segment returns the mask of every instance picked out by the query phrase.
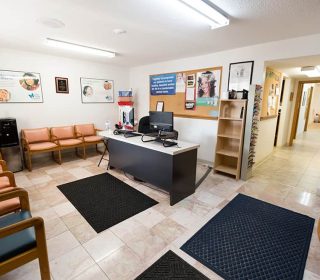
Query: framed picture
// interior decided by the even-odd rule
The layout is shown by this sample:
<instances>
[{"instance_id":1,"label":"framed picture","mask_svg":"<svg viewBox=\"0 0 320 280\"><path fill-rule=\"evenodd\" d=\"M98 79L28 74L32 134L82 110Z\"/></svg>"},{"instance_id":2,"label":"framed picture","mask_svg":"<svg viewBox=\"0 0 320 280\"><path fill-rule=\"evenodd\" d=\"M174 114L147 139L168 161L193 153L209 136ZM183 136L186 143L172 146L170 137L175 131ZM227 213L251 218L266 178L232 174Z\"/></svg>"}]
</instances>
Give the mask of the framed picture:
<instances>
[{"instance_id":1,"label":"framed picture","mask_svg":"<svg viewBox=\"0 0 320 280\"><path fill-rule=\"evenodd\" d=\"M104 79L82 78L80 78L81 91L81 95L82 103L113 103L114 101L114 80Z\"/></svg>"},{"instance_id":2,"label":"framed picture","mask_svg":"<svg viewBox=\"0 0 320 280\"><path fill-rule=\"evenodd\" d=\"M164 102L162 101L158 101L156 107L156 111L163 112L164 110Z\"/></svg>"},{"instance_id":3,"label":"framed picture","mask_svg":"<svg viewBox=\"0 0 320 280\"><path fill-rule=\"evenodd\" d=\"M219 69L212 69L199 72L196 73L196 106L213 106L217 108L220 97L220 92L221 88L220 86L222 73L221 75L222 68Z\"/></svg>"},{"instance_id":4,"label":"framed picture","mask_svg":"<svg viewBox=\"0 0 320 280\"><path fill-rule=\"evenodd\" d=\"M43 103L43 97L41 83L41 78L39 73L32 72L16 71L4 70L0 70L0 103Z\"/></svg>"},{"instance_id":5,"label":"framed picture","mask_svg":"<svg viewBox=\"0 0 320 280\"><path fill-rule=\"evenodd\" d=\"M56 77L55 76L56 93L60 93L67 94L69 93L68 80L68 78Z\"/></svg>"},{"instance_id":6,"label":"framed picture","mask_svg":"<svg viewBox=\"0 0 320 280\"><path fill-rule=\"evenodd\" d=\"M244 89L248 91L250 85L252 81L252 77L253 71L254 61L244 61L246 62L230 63L229 68L228 89L228 91L233 90L239 92L239 91L243 91Z\"/></svg>"}]
</instances>

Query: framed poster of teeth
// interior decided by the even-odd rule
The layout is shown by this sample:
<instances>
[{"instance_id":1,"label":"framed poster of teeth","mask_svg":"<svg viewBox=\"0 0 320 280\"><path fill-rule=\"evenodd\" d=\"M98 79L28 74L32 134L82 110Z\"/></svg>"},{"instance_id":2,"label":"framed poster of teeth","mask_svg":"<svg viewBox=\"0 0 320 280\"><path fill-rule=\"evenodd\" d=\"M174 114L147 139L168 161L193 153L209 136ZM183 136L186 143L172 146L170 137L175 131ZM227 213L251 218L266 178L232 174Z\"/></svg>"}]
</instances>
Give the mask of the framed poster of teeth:
<instances>
[{"instance_id":1,"label":"framed poster of teeth","mask_svg":"<svg viewBox=\"0 0 320 280\"><path fill-rule=\"evenodd\" d=\"M43 103L43 97L41 83L41 78L39 73L32 72L16 71L4 70L0 70L0 103Z\"/></svg>"}]
</instances>

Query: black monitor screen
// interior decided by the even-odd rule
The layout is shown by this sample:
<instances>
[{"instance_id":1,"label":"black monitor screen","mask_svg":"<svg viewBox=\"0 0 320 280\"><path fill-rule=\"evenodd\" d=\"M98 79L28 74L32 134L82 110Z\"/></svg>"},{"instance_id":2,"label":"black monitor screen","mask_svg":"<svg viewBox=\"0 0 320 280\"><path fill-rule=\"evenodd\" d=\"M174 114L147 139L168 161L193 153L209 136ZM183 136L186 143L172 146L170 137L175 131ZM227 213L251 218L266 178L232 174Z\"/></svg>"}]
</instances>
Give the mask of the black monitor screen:
<instances>
[{"instance_id":1,"label":"black monitor screen","mask_svg":"<svg viewBox=\"0 0 320 280\"><path fill-rule=\"evenodd\" d=\"M150 126L152 130L161 131L167 131L172 132L173 130L173 112L164 112L150 111L149 114L150 122Z\"/></svg>"}]
</instances>

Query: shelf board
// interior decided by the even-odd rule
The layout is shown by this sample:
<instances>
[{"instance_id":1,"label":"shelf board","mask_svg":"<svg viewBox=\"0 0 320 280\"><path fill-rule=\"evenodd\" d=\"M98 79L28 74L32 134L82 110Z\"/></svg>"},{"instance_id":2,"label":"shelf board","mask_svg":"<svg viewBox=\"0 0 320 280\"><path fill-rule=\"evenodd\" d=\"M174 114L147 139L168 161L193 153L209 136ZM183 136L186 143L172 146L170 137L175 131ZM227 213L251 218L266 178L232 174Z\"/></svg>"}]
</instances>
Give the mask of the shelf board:
<instances>
[{"instance_id":1,"label":"shelf board","mask_svg":"<svg viewBox=\"0 0 320 280\"><path fill-rule=\"evenodd\" d=\"M237 152L225 149L218 149L216 153L218 154L227 156L237 158L239 157L239 153Z\"/></svg>"},{"instance_id":2,"label":"shelf board","mask_svg":"<svg viewBox=\"0 0 320 280\"><path fill-rule=\"evenodd\" d=\"M222 99L219 101L224 102L242 102L244 103L248 100L245 99Z\"/></svg>"},{"instance_id":3,"label":"shelf board","mask_svg":"<svg viewBox=\"0 0 320 280\"><path fill-rule=\"evenodd\" d=\"M219 134L216 136L224 138L228 138L233 139L240 140L240 136L234 135L223 134Z\"/></svg>"},{"instance_id":4,"label":"shelf board","mask_svg":"<svg viewBox=\"0 0 320 280\"><path fill-rule=\"evenodd\" d=\"M231 174L236 176L237 174L237 168L228 166L226 165L217 165L219 166L215 167L215 171L219 171L225 173Z\"/></svg>"},{"instance_id":5,"label":"shelf board","mask_svg":"<svg viewBox=\"0 0 320 280\"><path fill-rule=\"evenodd\" d=\"M241 121L244 119L240 118L228 117L219 117L220 120L226 120L237 121Z\"/></svg>"}]
</instances>

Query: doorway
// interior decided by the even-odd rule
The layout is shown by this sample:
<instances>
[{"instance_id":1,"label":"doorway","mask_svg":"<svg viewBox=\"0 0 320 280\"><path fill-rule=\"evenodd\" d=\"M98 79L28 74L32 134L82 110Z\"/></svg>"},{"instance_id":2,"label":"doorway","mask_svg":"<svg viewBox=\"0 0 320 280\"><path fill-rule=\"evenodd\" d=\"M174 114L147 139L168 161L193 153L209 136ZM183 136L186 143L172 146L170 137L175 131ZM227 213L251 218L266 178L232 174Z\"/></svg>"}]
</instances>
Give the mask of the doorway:
<instances>
[{"instance_id":1,"label":"doorway","mask_svg":"<svg viewBox=\"0 0 320 280\"><path fill-rule=\"evenodd\" d=\"M289 146L293 146L293 142L301 131L307 131L310 112L310 106L312 99L313 89L313 85L320 82L320 80L310 80L308 81L299 81L296 100L291 131L289 141Z\"/></svg>"}]
</instances>

